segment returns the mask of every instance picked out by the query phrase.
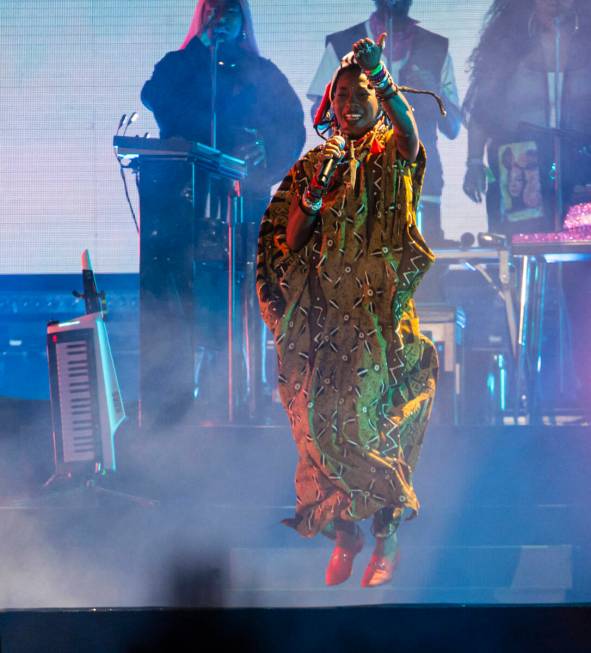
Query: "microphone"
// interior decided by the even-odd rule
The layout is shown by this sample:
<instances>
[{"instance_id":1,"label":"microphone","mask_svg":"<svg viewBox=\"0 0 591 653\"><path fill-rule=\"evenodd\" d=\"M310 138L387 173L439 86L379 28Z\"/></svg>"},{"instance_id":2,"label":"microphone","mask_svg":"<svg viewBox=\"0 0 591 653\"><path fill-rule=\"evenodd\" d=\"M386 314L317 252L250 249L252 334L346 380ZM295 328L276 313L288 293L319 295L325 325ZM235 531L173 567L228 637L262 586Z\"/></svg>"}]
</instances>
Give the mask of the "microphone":
<instances>
[{"instance_id":1,"label":"microphone","mask_svg":"<svg viewBox=\"0 0 591 653\"><path fill-rule=\"evenodd\" d=\"M129 127L132 123L136 122L139 117L138 113L134 111L129 117L123 131L123 135L125 135Z\"/></svg>"},{"instance_id":2,"label":"microphone","mask_svg":"<svg viewBox=\"0 0 591 653\"><path fill-rule=\"evenodd\" d=\"M478 242L480 247L501 248L505 248L508 243L506 235L489 232L482 232L478 234Z\"/></svg>"},{"instance_id":3,"label":"microphone","mask_svg":"<svg viewBox=\"0 0 591 653\"><path fill-rule=\"evenodd\" d=\"M319 184L323 187L327 186L334 171L337 165L343 156L343 152L339 157L331 157L325 161L318 175L317 180ZM336 139L342 152L344 151L346 143L344 138L341 136L335 136L335 141Z\"/></svg>"},{"instance_id":4,"label":"microphone","mask_svg":"<svg viewBox=\"0 0 591 653\"><path fill-rule=\"evenodd\" d=\"M469 232L466 232L461 235L460 240L460 249L465 250L469 249L475 242L475 238L473 234Z\"/></svg>"},{"instance_id":5,"label":"microphone","mask_svg":"<svg viewBox=\"0 0 591 653\"><path fill-rule=\"evenodd\" d=\"M116 135L118 135L120 130L124 123L127 117L127 114L123 113L121 117L116 131Z\"/></svg>"}]
</instances>

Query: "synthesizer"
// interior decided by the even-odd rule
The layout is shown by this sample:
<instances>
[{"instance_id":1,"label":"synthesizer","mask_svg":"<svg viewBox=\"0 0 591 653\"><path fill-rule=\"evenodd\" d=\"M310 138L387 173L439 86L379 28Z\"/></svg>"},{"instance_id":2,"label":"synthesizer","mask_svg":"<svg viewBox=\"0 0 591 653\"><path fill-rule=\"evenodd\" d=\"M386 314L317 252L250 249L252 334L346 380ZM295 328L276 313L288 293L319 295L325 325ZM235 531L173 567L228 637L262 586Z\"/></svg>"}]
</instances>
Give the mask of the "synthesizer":
<instances>
[{"instance_id":1,"label":"synthesizer","mask_svg":"<svg viewBox=\"0 0 591 653\"><path fill-rule=\"evenodd\" d=\"M47 328L47 350L49 367L50 393L53 433L54 457L57 475L68 475L116 470L114 435L125 418L125 414L101 305L101 294L97 292L89 256L86 250L83 257L84 296L86 308L95 311L64 322L50 322Z\"/></svg>"}]
</instances>

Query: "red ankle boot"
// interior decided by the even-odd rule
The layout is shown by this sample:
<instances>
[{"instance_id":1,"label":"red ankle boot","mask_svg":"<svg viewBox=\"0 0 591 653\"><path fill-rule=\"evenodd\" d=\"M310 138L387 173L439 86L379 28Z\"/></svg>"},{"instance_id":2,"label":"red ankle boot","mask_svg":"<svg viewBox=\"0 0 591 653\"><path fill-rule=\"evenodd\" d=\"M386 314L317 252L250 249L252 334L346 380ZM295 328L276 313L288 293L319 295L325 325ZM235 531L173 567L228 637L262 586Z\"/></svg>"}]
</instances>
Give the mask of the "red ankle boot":
<instances>
[{"instance_id":1,"label":"red ankle boot","mask_svg":"<svg viewBox=\"0 0 591 653\"><path fill-rule=\"evenodd\" d=\"M361 587L374 587L385 584L391 581L394 572L399 563L400 553L397 548L392 554L386 555L378 553L374 550L363 576L361 583Z\"/></svg>"},{"instance_id":2,"label":"red ankle boot","mask_svg":"<svg viewBox=\"0 0 591 653\"><path fill-rule=\"evenodd\" d=\"M362 550L364 541L362 531L357 527L354 535L350 535L345 533L337 533L337 542L331 556L326 570L325 579L326 585L331 586L340 584L344 582L351 576L354 557Z\"/></svg>"}]
</instances>

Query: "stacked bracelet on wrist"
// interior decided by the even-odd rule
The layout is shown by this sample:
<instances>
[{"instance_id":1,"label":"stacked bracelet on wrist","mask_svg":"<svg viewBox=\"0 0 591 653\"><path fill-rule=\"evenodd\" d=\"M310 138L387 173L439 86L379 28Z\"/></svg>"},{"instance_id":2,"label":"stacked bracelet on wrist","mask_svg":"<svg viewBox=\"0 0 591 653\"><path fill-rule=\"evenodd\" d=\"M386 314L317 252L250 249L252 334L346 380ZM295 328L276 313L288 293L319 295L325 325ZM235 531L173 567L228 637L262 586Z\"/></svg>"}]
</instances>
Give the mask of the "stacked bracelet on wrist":
<instances>
[{"instance_id":1,"label":"stacked bracelet on wrist","mask_svg":"<svg viewBox=\"0 0 591 653\"><path fill-rule=\"evenodd\" d=\"M322 196L314 194L309 186L306 190L302 196L300 201L300 205L303 211L309 215L313 215L317 213L321 210L323 202Z\"/></svg>"},{"instance_id":2,"label":"stacked bracelet on wrist","mask_svg":"<svg viewBox=\"0 0 591 653\"><path fill-rule=\"evenodd\" d=\"M398 93L398 88L385 66L381 62L373 70L365 72L379 99L388 99Z\"/></svg>"}]
</instances>

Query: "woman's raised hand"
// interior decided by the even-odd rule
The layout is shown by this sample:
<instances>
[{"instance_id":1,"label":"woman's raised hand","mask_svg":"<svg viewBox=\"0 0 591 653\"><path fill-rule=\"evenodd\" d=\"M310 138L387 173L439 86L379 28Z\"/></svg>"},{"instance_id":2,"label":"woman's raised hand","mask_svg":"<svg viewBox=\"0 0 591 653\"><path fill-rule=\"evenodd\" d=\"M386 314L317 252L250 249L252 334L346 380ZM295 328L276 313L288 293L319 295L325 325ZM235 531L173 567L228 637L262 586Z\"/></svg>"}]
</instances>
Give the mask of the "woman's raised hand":
<instances>
[{"instance_id":1,"label":"woman's raised hand","mask_svg":"<svg viewBox=\"0 0 591 653\"><path fill-rule=\"evenodd\" d=\"M370 38L363 38L354 43L353 48L353 52L356 60L363 70L374 70L380 62L387 35L384 31L378 38L376 43Z\"/></svg>"}]
</instances>

